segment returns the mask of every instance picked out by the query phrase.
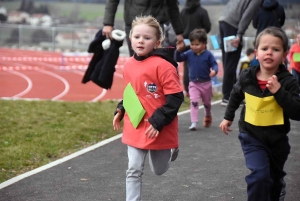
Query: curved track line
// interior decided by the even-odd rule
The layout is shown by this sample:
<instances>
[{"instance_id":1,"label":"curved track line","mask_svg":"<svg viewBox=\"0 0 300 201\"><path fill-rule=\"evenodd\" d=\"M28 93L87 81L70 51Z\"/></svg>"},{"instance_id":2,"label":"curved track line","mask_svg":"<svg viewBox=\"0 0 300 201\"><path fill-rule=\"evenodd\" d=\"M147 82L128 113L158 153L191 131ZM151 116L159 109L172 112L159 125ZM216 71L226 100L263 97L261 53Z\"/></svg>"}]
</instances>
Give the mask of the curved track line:
<instances>
[{"instance_id":1,"label":"curved track line","mask_svg":"<svg viewBox=\"0 0 300 201\"><path fill-rule=\"evenodd\" d=\"M105 89L103 89L102 93L98 96L89 102L96 102L102 98L104 97L107 92L107 90ZM119 73L114 72L116 73L114 73L115 76L123 78L123 75Z\"/></svg>"},{"instance_id":2,"label":"curved track line","mask_svg":"<svg viewBox=\"0 0 300 201\"><path fill-rule=\"evenodd\" d=\"M107 92L106 88L105 90L104 88L100 95L96 97L90 101L88 102L96 102L102 98L104 97Z\"/></svg>"},{"instance_id":3,"label":"curved track line","mask_svg":"<svg viewBox=\"0 0 300 201\"><path fill-rule=\"evenodd\" d=\"M51 99L52 100L57 100L67 94L70 88L69 83L68 84L67 80L60 76L54 73L44 70L40 69L36 69L36 71L38 71L42 73L47 74L56 78L60 80L64 83L65 87L64 91L58 95Z\"/></svg>"},{"instance_id":4,"label":"curved track line","mask_svg":"<svg viewBox=\"0 0 300 201\"><path fill-rule=\"evenodd\" d=\"M106 95L107 91L106 89L103 89L101 93L101 94L98 95L98 96L88 102L96 102L102 98ZM81 75L83 75L85 74L81 71L77 70L73 70L73 74L74 73Z\"/></svg>"},{"instance_id":5,"label":"curved track line","mask_svg":"<svg viewBox=\"0 0 300 201\"><path fill-rule=\"evenodd\" d=\"M32 88L33 84L32 86L32 82L31 79L22 73L12 70L8 71L6 71L11 73L17 75L23 78L27 81L28 85L26 89L18 94L17 94L11 97L14 98L18 98L24 95L29 92Z\"/></svg>"}]
</instances>

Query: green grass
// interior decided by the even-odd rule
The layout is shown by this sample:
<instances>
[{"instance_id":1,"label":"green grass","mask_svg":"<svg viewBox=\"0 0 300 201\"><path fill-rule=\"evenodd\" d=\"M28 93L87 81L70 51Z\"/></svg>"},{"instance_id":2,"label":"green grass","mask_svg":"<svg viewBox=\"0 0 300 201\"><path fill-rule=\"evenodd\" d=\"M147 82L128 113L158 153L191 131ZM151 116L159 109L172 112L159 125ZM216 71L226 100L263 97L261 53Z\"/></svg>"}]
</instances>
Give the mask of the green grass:
<instances>
[{"instance_id":1,"label":"green grass","mask_svg":"<svg viewBox=\"0 0 300 201\"><path fill-rule=\"evenodd\" d=\"M112 126L112 116L116 103L111 101L107 102L90 103L84 102L63 102L41 101L7 101L1 100L0 103L0 162L0 183L17 175L43 165L74 152L120 133L120 131L113 131Z\"/></svg>"},{"instance_id":2,"label":"green grass","mask_svg":"<svg viewBox=\"0 0 300 201\"><path fill-rule=\"evenodd\" d=\"M113 113L117 104L115 101L107 101L94 103L84 102L65 102L43 101L30 101L18 100L14 101L0 100L0 183L25 172L29 171L58 159L111 137L121 133L121 131L113 131L112 124ZM186 98L179 111L189 109L189 99ZM215 95L213 100L220 99L221 95Z\"/></svg>"}]
</instances>

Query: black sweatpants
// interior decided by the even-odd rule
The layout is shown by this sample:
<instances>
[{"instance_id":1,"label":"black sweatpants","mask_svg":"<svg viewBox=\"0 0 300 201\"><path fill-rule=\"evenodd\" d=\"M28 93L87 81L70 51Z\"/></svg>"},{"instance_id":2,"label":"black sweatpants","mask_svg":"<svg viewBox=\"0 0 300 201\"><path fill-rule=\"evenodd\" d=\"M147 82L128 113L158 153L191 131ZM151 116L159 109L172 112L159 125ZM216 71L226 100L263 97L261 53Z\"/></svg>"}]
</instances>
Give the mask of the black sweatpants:
<instances>
[{"instance_id":1,"label":"black sweatpants","mask_svg":"<svg viewBox=\"0 0 300 201\"><path fill-rule=\"evenodd\" d=\"M222 90L223 95L223 99L229 100L230 94L231 91L236 81L236 72L238 63L240 58L242 47L242 40L240 43L236 51L230 52L226 52L224 51L223 38L225 37L234 35L235 37L237 34L237 28L234 27L225 22L221 21L219 23L219 27L221 46L222 54L223 70L224 70Z\"/></svg>"}]
</instances>

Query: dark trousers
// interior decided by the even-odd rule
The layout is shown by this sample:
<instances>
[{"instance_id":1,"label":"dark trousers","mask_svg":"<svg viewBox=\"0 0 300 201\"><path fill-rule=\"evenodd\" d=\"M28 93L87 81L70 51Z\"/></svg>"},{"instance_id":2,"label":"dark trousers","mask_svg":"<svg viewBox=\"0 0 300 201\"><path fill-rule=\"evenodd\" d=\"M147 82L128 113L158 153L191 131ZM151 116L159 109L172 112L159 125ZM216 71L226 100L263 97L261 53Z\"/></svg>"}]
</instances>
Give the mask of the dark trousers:
<instances>
[{"instance_id":1,"label":"dark trousers","mask_svg":"<svg viewBox=\"0 0 300 201\"><path fill-rule=\"evenodd\" d=\"M242 40L240 43L236 51L230 52L226 52L224 51L223 38L228 36L237 35L237 29L226 23L227 22L220 21L219 24L219 30L222 54L223 70L224 68L223 83L222 87L223 99L229 100L230 94L231 91L236 81L236 72L242 49Z\"/></svg>"},{"instance_id":2,"label":"dark trousers","mask_svg":"<svg viewBox=\"0 0 300 201\"><path fill-rule=\"evenodd\" d=\"M183 79L184 89L188 94L189 92L189 69L187 63L187 61L184 61L184 70Z\"/></svg>"},{"instance_id":3,"label":"dark trousers","mask_svg":"<svg viewBox=\"0 0 300 201\"><path fill-rule=\"evenodd\" d=\"M131 42L129 38L130 31L131 29L131 25L125 25L126 38L127 46L128 44L129 55L130 57L133 56L134 52L131 46Z\"/></svg>"},{"instance_id":4,"label":"dark trousers","mask_svg":"<svg viewBox=\"0 0 300 201\"><path fill-rule=\"evenodd\" d=\"M285 183L283 179L286 174L283 169L286 161L290 152L290 147L287 135L273 144L269 146L267 146L249 135L244 133L240 133L239 138L245 158L247 168L252 172L248 175L247 175L245 179L247 184L248 201L278 201L284 199L285 191Z\"/></svg>"}]
</instances>

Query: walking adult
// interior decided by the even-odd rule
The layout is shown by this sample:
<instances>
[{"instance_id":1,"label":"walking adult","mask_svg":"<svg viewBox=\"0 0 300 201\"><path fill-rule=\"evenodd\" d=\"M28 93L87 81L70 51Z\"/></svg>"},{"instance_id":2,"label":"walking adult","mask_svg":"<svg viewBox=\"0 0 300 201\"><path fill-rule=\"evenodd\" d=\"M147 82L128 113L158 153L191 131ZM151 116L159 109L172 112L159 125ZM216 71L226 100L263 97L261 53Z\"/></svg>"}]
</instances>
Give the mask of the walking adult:
<instances>
[{"instance_id":1,"label":"walking adult","mask_svg":"<svg viewBox=\"0 0 300 201\"><path fill-rule=\"evenodd\" d=\"M129 36L132 21L138 16L145 15L150 15L156 18L160 24L162 28L164 23L170 20L171 23L175 31L176 35L177 43L183 42L183 38L182 34L184 30L182 22L180 17L179 4L177 0L142 0L144 1L138 0L124 0L124 15L126 38L130 55L131 56L133 55L133 51L131 47L131 43L128 36ZM111 34L114 26L115 16L120 0L107 0L105 10L104 18L103 23L104 25L102 33L108 38L112 38ZM165 10L167 10L168 15L165 15Z\"/></svg>"},{"instance_id":2,"label":"walking adult","mask_svg":"<svg viewBox=\"0 0 300 201\"><path fill-rule=\"evenodd\" d=\"M230 93L236 80L236 71L238 63L240 58L242 47L243 36L255 14L258 11L263 0L229 0L224 9L219 19L219 29L221 42L222 58L223 66L224 70L222 91L223 95L221 106L227 106L230 97ZM231 41L231 45L237 49L231 52L225 52L223 42L223 38L229 36L236 36L236 38Z\"/></svg>"},{"instance_id":3,"label":"walking adult","mask_svg":"<svg viewBox=\"0 0 300 201\"><path fill-rule=\"evenodd\" d=\"M270 26L274 26L280 28L284 25L285 21L285 12L283 6L279 4L277 0L263 0L259 10L254 17L252 23L253 27L257 30L255 40L258 35L261 32L266 28ZM255 58L251 61L250 66L254 66L259 65L259 61ZM284 62L287 63L287 60Z\"/></svg>"},{"instance_id":4,"label":"walking adult","mask_svg":"<svg viewBox=\"0 0 300 201\"><path fill-rule=\"evenodd\" d=\"M184 28L183 36L186 40L187 39L189 38L189 34L195 29L203 29L208 33L210 32L211 28L211 23L207 10L201 6L200 0L186 0L186 3L180 14L181 14L181 16ZM183 82L185 91L187 96L189 97L189 88L188 90L189 84L189 73L188 66L186 61L184 61L184 69ZM187 51L189 49L190 49L188 45L187 48L183 51Z\"/></svg>"},{"instance_id":5,"label":"walking adult","mask_svg":"<svg viewBox=\"0 0 300 201\"><path fill-rule=\"evenodd\" d=\"M266 28L270 26L274 26L280 28L284 25L286 16L285 17L285 12L283 6L279 4L277 0L263 0L262 4L259 10L256 14L253 19L252 24L255 29L257 29L256 35L255 39L256 38L258 34Z\"/></svg>"}]
</instances>

